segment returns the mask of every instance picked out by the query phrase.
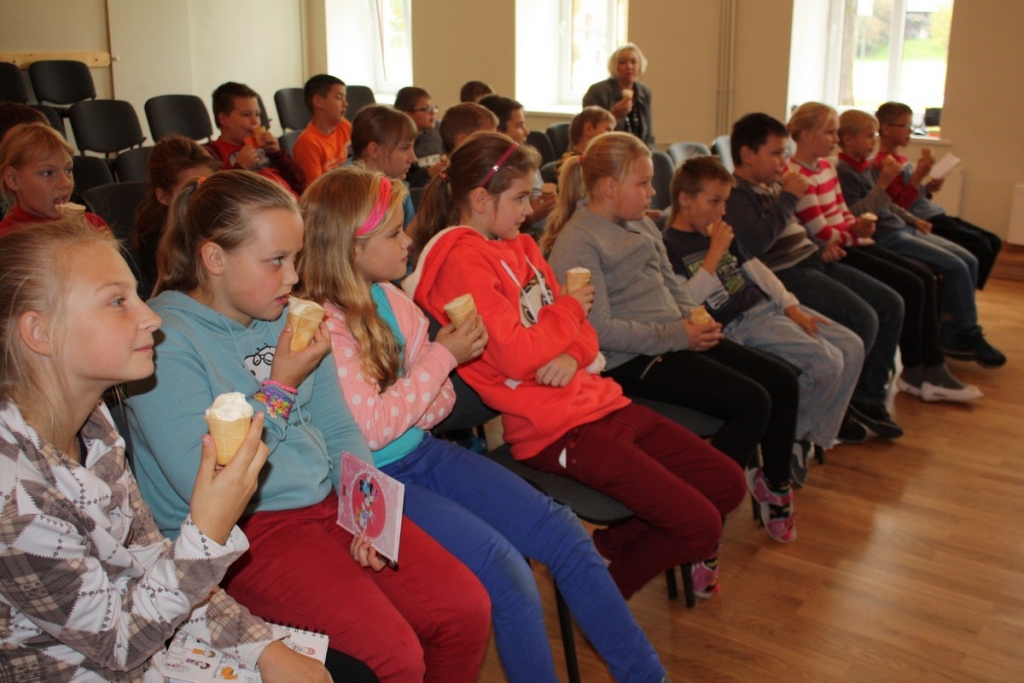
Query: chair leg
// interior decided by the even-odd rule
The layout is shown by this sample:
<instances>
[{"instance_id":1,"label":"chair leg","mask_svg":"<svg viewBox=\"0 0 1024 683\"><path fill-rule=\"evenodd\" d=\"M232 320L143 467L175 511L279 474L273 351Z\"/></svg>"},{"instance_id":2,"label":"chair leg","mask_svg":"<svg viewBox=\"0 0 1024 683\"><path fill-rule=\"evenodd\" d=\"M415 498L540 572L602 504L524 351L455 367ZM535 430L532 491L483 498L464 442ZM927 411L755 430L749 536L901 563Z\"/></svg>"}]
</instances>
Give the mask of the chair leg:
<instances>
[{"instance_id":1,"label":"chair leg","mask_svg":"<svg viewBox=\"0 0 1024 683\"><path fill-rule=\"evenodd\" d=\"M690 562L680 566L683 579L684 598L687 609L692 609L696 603L692 580L691 567Z\"/></svg>"},{"instance_id":2,"label":"chair leg","mask_svg":"<svg viewBox=\"0 0 1024 683\"><path fill-rule=\"evenodd\" d=\"M569 683L580 683L580 675L575 644L571 614L556 584L555 588L557 609L565 657Z\"/></svg>"},{"instance_id":3,"label":"chair leg","mask_svg":"<svg viewBox=\"0 0 1024 683\"><path fill-rule=\"evenodd\" d=\"M671 600L677 599L678 593L675 570L674 566L666 570L665 574L667 587L668 598Z\"/></svg>"}]
</instances>

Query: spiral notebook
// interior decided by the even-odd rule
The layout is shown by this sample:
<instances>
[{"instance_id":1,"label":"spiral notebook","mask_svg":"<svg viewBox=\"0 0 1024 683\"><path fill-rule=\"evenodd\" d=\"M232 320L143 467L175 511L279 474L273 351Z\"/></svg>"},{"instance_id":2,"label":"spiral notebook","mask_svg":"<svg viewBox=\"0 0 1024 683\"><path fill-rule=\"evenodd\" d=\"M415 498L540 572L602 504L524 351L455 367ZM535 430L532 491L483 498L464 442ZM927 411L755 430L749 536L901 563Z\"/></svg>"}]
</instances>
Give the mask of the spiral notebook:
<instances>
[{"instance_id":1,"label":"spiral notebook","mask_svg":"<svg viewBox=\"0 0 1024 683\"><path fill-rule=\"evenodd\" d=\"M344 452L342 456L340 480L341 490L339 497L338 524L351 533L355 534L361 531L370 539L376 552L391 562L392 566L397 566L399 554L399 544L404 503L404 485L350 453Z\"/></svg>"},{"instance_id":2,"label":"spiral notebook","mask_svg":"<svg viewBox=\"0 0 1024 683\"><path fill-rule=\"evenodd\" d=\"M240 683L261 683L261 678L258 671L184 632L179 630L174 637L159 668L160 672L173 683L208 683L222 681L234 681ZM281 626L289 635L283 642L297 652L325 662L329 640L327 635L285 626Z\"/></svg>"}]
</instances>

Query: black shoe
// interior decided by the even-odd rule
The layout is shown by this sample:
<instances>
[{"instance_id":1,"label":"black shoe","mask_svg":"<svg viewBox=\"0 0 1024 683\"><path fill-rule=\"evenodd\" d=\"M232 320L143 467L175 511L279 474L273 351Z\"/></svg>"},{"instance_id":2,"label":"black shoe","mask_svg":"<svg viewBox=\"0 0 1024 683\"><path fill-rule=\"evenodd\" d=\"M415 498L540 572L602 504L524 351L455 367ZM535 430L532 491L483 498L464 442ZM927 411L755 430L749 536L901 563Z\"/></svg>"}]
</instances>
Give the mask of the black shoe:
<instances>
[{"instance_id":1,"label":"black shoe","mask_svg":"<svg viewBox=\"0 0 1024 683\"><path fill-rule=\"evenodd\" d=\"M975 343L968 339L968 333L961 333L951 326L943 325L940 331L940 347L943 353L948 357L960 360L971 361L976 359L977 355Z\"/></svg>"},{"instance_id":2,"label":"black shoe","mask_svg":"<svg viewBox=\"0 0 1024 683\"><path fill-rule=\"evenodd\" d=\"M838 442L845 444L859 444L865 442L868 437L867 429L856 420L848 409L845 416L837 437Z\"/></svg>"},{"instance_id":3,"label":"black shoe","mask_svg":"<svg viewBox=\"0 0 1024 683\"><path fill-rule=\"evenodd\" d=\"M890 440L899 438L904 434L904 430L893 420L884 405L855 404L851 402L848 410L858 422L872 431L879 437Z\"/></svg>"},{"instance_id":4,"label":"black shoe","mask_svg":"<svg viewBox=\"0 0 1024 683\"><path fill-rule=\"evenodd\" d=\"M1005 355L997 349L988 343L980 329L967 333L960 333L964 338L966 343L972 347L975 355L974 359L981 367L992 369L1001 367L1005 364L1007 360Z\"/></svg>"}]
</instances>

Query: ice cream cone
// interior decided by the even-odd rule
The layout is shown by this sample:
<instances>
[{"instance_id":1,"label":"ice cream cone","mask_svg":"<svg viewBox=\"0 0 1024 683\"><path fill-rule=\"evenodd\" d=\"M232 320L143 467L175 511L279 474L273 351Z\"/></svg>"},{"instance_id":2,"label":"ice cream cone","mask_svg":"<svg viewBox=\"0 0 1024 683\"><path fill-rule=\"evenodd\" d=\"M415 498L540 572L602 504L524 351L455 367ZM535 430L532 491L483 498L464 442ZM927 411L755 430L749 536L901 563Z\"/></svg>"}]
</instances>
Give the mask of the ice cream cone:
<instances>
[{"instance_id":1,"label":"ice cream cone","mask_svg":"<svg viewBox=\"0 0 1024 683\"><path fill-rule=\"evenodd\" d=\"M292 297L289 300L289 322L292 326L293 335L290 347L291 352L298 352L307 348L311 343L316 332L326 313L324 308L314 302Z\"/></svg>"},{"instance_id":2,"label":"ice cream cone","mask_svg":"<svg viewBox=\"0 0 1024 683\"><path fill-rule=\"evenodd\" d=\"M691 323L698 325L704 325L714 323L713 319L707 311L704 305L700 305L691 310L689 319Z\"/></svg>"},{"instance_id":3,"label":"ice cream cone","mask_svg":"<svg viewBox=\"0 0 1024 683\"><path fill-rule=\"evenodd\" d=\"M464 294L450 301L443 307L446 314L456 328L460 327L476 310L475 302L471 294Z\"/></svg>"},{"instance_id":4,"label":"ice cream cone","mask_svg":"<svg viewBox=\"0 0 1024 683\"><path fill-rule=\"evenodd\" d=\"M223 466L228 464L239 448L247 432L252 419L248 417L228 421L206 416L205 419L215 443L217 454L217 464Z\"/></svg>"},{"instance_id":5,"label":"ice cream cone","mask_svg":"<svg viewBox=\"0 0 1024 683\"><path fill-rule=\"evenodd\" d=\"M557 185L554 183L548 182L541 185L541 193L545 195L551 195L557 193Z\"/></svg>"},{"instance_id":6,"label":"ice cream cone","mask_svg":"<svg viewBox=\"0 0 1024 683\"><path fill-rule=\"evenodd\" d=\"M591 278L591 272L588 268L577 267L567 270L566 275L566 293L571 294L589 285Z\"/></svg>"},{"instance_id":7,"label":"ice cream cone","mask_svg":"<svg viewBox=\"0 0 1024 683\"><path fill-rule=\"evenodd\" d=\"M81 215L86 212L87 208L83 205L72 202L65 202L58 205L60 211L63 216L72 216Z\"/></svg>"},{"instance_id":8,"label":"ice cream cone","mask_svg":"<svg viewBox=\"0 0 1024 683\"><path fill-rule=\"evenodd\" d=\"M630 99L634 98L634 90L629 88L622 89L622 94L623 98Z\"/></svg>"}]
</instances>

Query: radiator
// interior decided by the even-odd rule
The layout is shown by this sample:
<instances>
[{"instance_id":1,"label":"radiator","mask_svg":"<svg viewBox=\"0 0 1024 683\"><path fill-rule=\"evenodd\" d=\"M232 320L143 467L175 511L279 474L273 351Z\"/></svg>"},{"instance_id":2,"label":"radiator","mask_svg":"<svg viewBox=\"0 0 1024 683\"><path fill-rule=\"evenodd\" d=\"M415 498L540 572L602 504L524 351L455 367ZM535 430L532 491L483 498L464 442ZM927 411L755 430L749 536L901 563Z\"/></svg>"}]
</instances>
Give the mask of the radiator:
<instances>
[{"instance_id":1,"label":"radiator","mask_svg":"<svg viewBox=\"0 0 1024 683\"><path fill-rule=\"evenodd\" d=\"M932 201L943 207L947 215L959 217L961 213L965 176L963 168L959 166L952 169L946 176L941 190L932 197Z\"/></svg>"},{"instance_id":2,"label":"radiator","mask_svg":"<svg viewBox=\"0 0 1024 683\"><path fill-rule=\"evenodd\" d=\"M1024 245L1024 182L1020 182L1015 185L1011 210L1009 230L1007 239L1009 243L1017 245Z\"/></svg>"}]
</instances>

